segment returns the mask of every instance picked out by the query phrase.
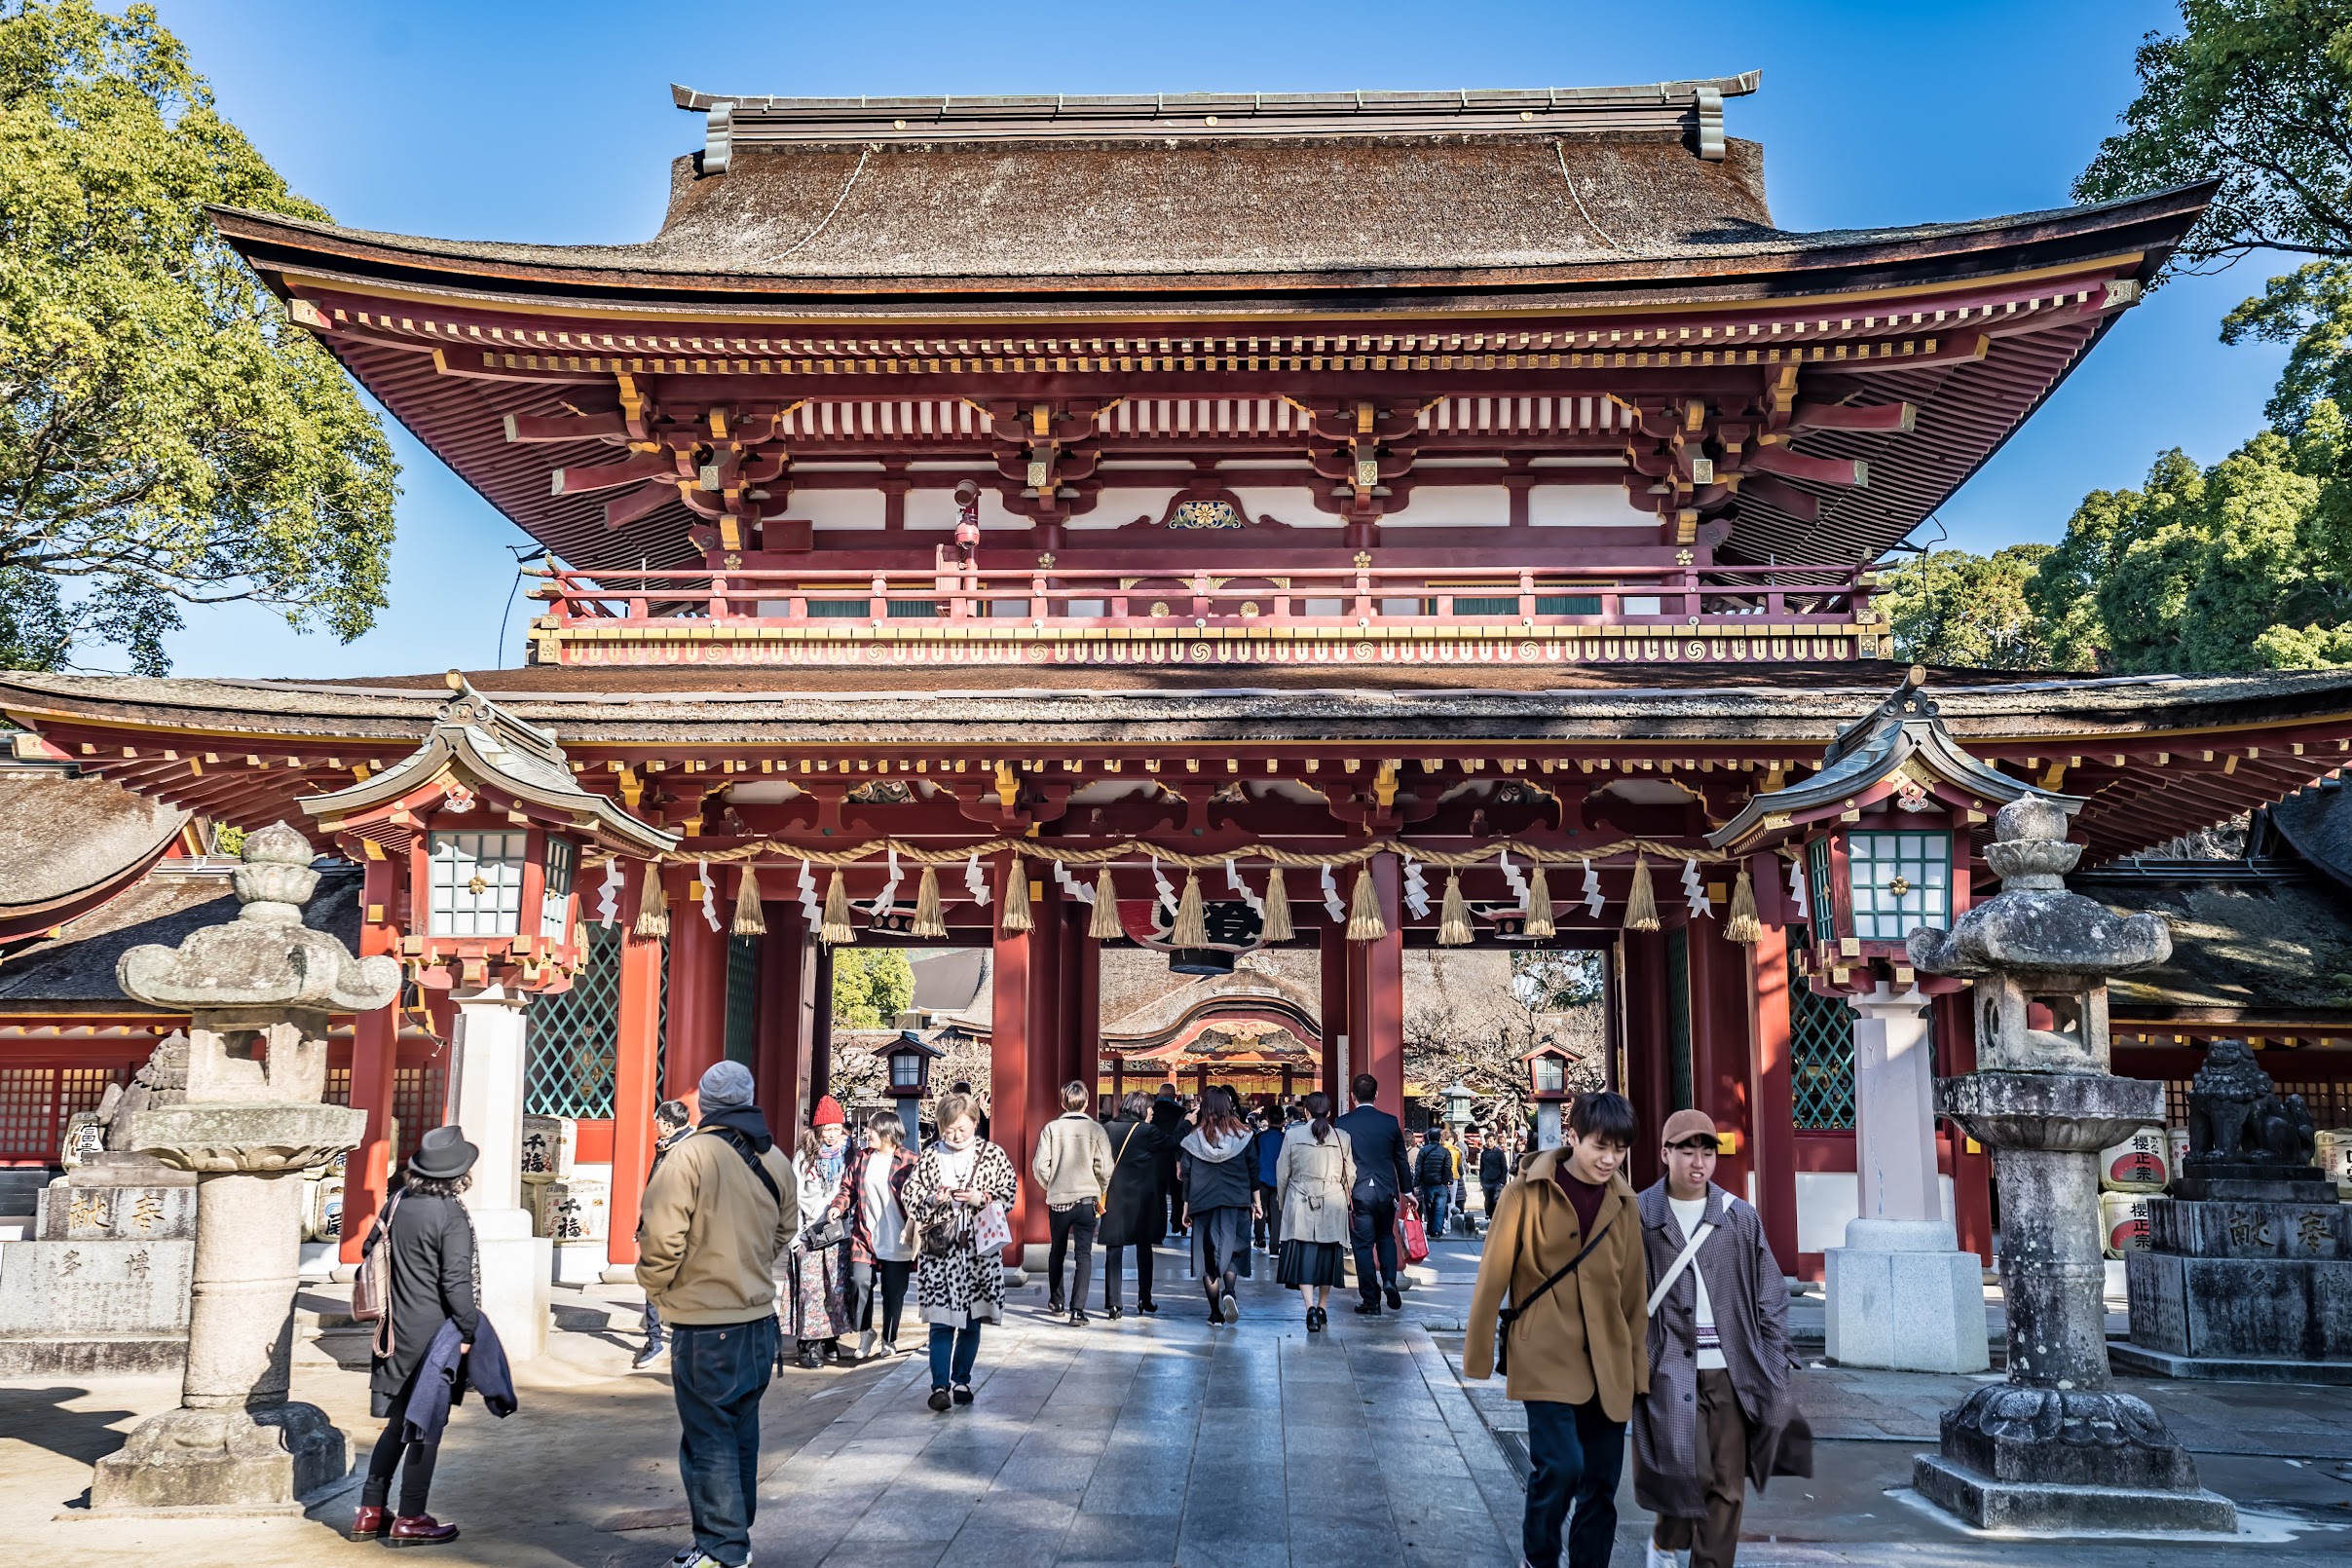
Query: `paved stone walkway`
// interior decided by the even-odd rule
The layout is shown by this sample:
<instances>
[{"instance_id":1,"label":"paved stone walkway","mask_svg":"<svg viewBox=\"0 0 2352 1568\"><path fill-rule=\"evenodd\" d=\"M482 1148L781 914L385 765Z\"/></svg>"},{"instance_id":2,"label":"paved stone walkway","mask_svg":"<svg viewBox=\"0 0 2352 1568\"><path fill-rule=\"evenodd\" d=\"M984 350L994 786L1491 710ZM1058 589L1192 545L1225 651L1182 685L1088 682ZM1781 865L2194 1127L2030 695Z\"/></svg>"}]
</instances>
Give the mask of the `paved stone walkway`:
<instances>
[{"instance_id":1,"label":"paved stone walkway","mask_svg":"<svg viewBox=\"0 0 2352 1568\"><path fill-rule=\"evenodd\" d=\"M938 1414L927 1409L928 1370L919 1358L892 1371L764 1483L754 1551L763 1568L886 1563L894 1567L1119 1564L1226 1568L1286 1568L1293 1562L1388 1568L1506 1568L1516 1561L1517 1484L1424 1330L1392 1318L1360 1323L1342 1305L1328 1334L1306 1335L1294 1299L1245 1287L1245 1322L1213 1329L1199 1305L1169 1290L1159 1318L1074 1331L1034 1317L986 1332L974 1405Z\"/></svg>"}]
</instances>

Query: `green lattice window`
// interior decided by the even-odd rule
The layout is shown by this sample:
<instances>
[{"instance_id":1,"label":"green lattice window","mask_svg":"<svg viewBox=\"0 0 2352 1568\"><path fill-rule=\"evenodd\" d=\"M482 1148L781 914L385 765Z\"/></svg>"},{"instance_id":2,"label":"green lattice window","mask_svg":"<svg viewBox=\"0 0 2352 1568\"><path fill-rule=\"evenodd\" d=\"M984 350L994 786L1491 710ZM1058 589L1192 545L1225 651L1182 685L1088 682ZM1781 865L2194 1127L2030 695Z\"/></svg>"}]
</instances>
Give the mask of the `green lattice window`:
<instances>
[{"instance_id":1,"label":"green lattice window","mask_svg":"<svg viewBox=\"0 0 2352 1568\"><path fill-rule=\"evenodd\" d=\"M1829 840L1825 838L1814 840L1806 846L1806 873L1809 895L1809 920L1815 943L1831 943L1836 937L1831 877L1831 858Z\"/></svg>"},{"instance_id":2,"label":"green lattice window","mask_svg":"<svg viewBox=\"0 0 2352 1568\"><path fill-rule=\"evenodd\" d=\"M737 936L728 940L724 1046L727 1059L749 1064L755 1058L757 1037L759 938Z\"/></svg>"},{"instance_id":3,"label":"green lattice window","mask_svg":"<svg viewBox=\"0 0 2352 1568\"><path fill-rule=\"evenodd\" d=\"M608 1118L613 1114L621 934L618 926L587 925L588 957L569 989L557 994L534 996L527 1005L529 1053L525 1088L526 1113L590 1119Z\"/></svg>"},{"instance_id":4,"label":"green lattice window","mask_svg":"<svg viewBox=\"0 0 2352 1568\"><path fill-rule=\"evenodd\" d=\"M1793 1121L1798 1130L1850 1131L1854 1125L1852 1011L1842 999L1815 995L1795 966L1793 953L1789 988L1790 1007Z\"/></svg>"},{"instance_id":5,"label":"green lattice window","mask_svg":"<svg viewBox=\"0 0 2352 1568\"><path fill-rule=\"evenodd\" d=\"M1666 1023L1674 1110L1693 1107L1695 1097L1687 928L1677 927L1666 931Z\"/></svg>"}]
</instances>

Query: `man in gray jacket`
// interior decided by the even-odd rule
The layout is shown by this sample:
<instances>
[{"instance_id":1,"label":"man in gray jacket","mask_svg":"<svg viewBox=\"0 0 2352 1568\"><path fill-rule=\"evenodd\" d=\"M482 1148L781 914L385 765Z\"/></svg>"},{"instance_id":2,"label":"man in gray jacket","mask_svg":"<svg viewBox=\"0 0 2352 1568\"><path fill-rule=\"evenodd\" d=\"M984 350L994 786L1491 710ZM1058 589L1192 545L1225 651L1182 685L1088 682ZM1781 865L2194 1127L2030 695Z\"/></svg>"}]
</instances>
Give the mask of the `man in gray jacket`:
<instances>
[{"instance_id":1,"label":"man in gray jacket","mask_svg":"<svg viewBox=\"0 0 2352 1568\"><path fill-rule=\"evenodd\" d=\"M1711 1182L1719 1152L1715 1125L1703 1112L1685 1108L1668 1118L1661 1136L1666 1176L1637 1196L1650 1284L1648 1323L1649 1389L1632 1413L1636 1499L1659 1516L1646 1553L1647 1568L1675 1568L1680 1550L1689 1549L1691 1568L1729 1568L1734 1561L1747 1480L1761 1488L1772 1474L1811 1474L1809 1445L1787 1443L1793 1426L1801 1434L1788 1382L1795 1363L1786 1326L1787 1288L1754 1209Z\"/></svg>"},{"instance_id":2,"label":"man in gray jacket","mask_svg":"<svg viewBox=\"0 0 2352 1568\"><path fill-rule=\"evenodd\" d=\"M1063 1113L1041 1130L1031 1171L1045 1191L1049 1221L1049 1315L1062 1316L1067 1299L1067 1324L1082 1327L1088 1321L1084 1306L1091 1279L1093 1249L1103 1196L1109 1183L1114 1161L1108 1135L1087 1109L1093 1095L1085 1082L1074 1080L1062 1087ZM1065 1298L1064 1291L1064 1252L1075 1243L1075 1293Z\"/></svg>"}]
</instances>

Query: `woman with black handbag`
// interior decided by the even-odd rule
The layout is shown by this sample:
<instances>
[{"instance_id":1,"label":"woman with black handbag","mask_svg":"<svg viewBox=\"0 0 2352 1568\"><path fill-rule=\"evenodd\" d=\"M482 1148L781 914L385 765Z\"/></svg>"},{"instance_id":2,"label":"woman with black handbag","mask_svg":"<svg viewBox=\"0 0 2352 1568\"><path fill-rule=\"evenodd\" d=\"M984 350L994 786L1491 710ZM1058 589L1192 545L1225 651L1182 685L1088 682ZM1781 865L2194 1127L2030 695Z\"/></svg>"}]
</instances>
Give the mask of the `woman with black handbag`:
<instances>
[{"instance_id":1,"label":"woman with black handbag","mask_svg":"<svg viewBox=\"0 0 2352 1568\"><path fill-rule=\"evenodd\" d=\"M1104 1129L1113 1149L1112 1171L1097 1238L1104 1252L1104 1307L1107 1320L1120 1320L1122 1256L1132 1248L1137 1265L1137 1311L1156 1315L1153 1288L1154 1248L1165 1236L1166 1210L1162 1195L1160 1153L1166 1144L1165 1135L1152 1122L1153 1097L1142 1091L1131 1091L1122 1099L1119 1115Z\"/></svg>"},{"instance_id":2,"label":"woman with black handbag","mask_svg":"<svg viewBox=\"0 0 2352 1568\"><path fill-rule=\"evenodd\" d=\"M1018 1192L1018 1176L1006 1151L979 1137L975 1105L969 1097L952 1094L940 1100L937 1111L938 1141L919 1157L903 1189L903 1203L917 1246L916 1284L919 1309L929 1328L930 1406L935 1412L973 1402L972 1379L983 1323L1003 1321L1002 1242L989 1246L990 1218L1000 1232Z\"/></svg>"},{"instance_id":3,"label":"woman with black handbag","mask_svg":"<svg viewBox=\"0 0 2352 1568\"><path fill-rule=\"evenodd\" d=\"M801 1226L791 1246L790 1332L797 1342L799 1366L815 1370L827 1357L840 1360L839 1336L850 1330L843 1248L847 1227L826 1219L841 1187L847 1154L845 1117L840 1102L830 1096L821 1097L795 1159Z\"/></svg>"}]
</instances>

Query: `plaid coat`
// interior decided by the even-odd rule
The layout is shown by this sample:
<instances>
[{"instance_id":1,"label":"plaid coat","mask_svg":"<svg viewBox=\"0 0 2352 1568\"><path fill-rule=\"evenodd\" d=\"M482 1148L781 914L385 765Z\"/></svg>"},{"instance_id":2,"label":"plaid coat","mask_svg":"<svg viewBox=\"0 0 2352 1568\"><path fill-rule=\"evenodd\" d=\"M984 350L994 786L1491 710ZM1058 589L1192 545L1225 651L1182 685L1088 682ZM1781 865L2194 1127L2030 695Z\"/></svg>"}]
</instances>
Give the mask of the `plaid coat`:
<instances>
[{"instance_id":1,"label":"plaid coat","mask_svg":"<svg viewBox=\"0 0 2352 1568\"><path fill-rule=\"evenodd\" d=\"M869 1165L878 1151L862 1145L849 1153L843 1178L829 1207L829 1216L846 1219L850 1260L855 1265L872 1268L876 1263L875 1239L868 1229L863 1195ZM905 1182L917 1162L917 1155L901 1145L892 1147L889 1187L904 1209Z\"/></svg>"},{"instance_id":2,"label":"plaid coat","mask_svg":"<svg viewBox=\"0 0 2352 1568\"><path fill-rule=\"evenodd\" d=\"M1703 1275L1728 1369L1749 1428L1747 1476L1761 1490L1772 1474L1791 1474L1782 1453L1793 1429L1803 1432L1789 1382L1795 1360L1786 1325L1787 1287L1753 1208L1710 1182L1703 1220L1716 1228L1648 1321L1649 1387L1632 1417L1635 1493L1641 1506L1663 1516L1703 1518L1707 1508L1698 1461L1696 1334L1697 1274ZM1673 1214L1662 1178L1637 1196L1651 1290L1689 1241Z\"/></svg>"}]
</instances>

